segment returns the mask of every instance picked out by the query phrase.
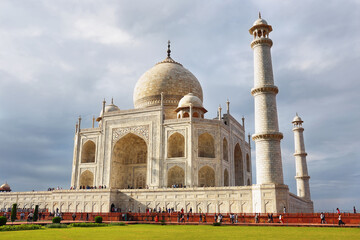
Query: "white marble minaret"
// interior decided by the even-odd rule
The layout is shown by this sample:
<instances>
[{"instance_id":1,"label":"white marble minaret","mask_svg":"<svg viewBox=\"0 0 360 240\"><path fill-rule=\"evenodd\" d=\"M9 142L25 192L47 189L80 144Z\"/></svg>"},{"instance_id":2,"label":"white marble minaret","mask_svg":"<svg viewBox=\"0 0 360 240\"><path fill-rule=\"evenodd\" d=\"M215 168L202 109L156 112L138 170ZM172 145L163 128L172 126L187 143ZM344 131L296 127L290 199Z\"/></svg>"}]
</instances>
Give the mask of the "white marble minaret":
<instances>
[{"instance_id":1,"label":"white marble minaret","mask_svg":"<svg viewBox=\"0 0 360 240\"><path fill-rule=\"evenodd\" d=\"M274 84L271 54L270 50L273 43L271 39L269 39L269 34L272 30L272 27L259 15L259 19L255 21L255 22L249 31L252 36L253 34L254 39L251 43L251 46L254 52L254 87L251 91L255 101L255 134L251 137L255 141L256 151L256 174L257 184L283 184L283 174L281 153L280 142L283 137L282 133L279 132L276 96L278 92L278 88Z\"/></svg>"},{"instance_id":2,"label":"white marble minaret","mask_svg":"<svg viewBox=\"0 0 360 240\"><path fill-rule=\"evenodd\" d=\"M293 124L294 139L295 147L295 153L294 153L296 164L296 174L295 178L297 183L297 195L302 198L309 200L311 199L309 182L310 176L308 176L307 163L306 159L307 153L305 152L305 148L303 134L304 128L302 127L302 123L303 123L302 119L296 114L292 122Z\"/></svg>"}]
</instances>

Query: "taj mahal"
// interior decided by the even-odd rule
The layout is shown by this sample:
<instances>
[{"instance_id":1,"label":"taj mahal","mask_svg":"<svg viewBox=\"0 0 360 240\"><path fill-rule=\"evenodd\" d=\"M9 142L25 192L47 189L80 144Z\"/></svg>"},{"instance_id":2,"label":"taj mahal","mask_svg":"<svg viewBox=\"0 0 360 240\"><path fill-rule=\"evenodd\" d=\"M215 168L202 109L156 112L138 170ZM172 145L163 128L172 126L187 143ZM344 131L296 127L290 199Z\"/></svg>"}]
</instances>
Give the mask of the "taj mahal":
<instances>
[{"instance_id":1,"label":"taj mahal","mask_svg":"<svg viewBox=\"0 0 360 240\"><path fill-rule=\"evenodd\" d=\"M277 213L286 208L288 212L313 212L306 158L302 121L298 115L292 120L295 144L295 151L297 194L290 193L288 186L284 183L280 141L284 138L279 129L276 96L279 90L274 81L271 54L272 41L269 37L272 27L260 15L248 32L253 36L251 44L254 55L254 87L249 91L255 100L255 132L251 137L255 144L256 157L256 183L252 182L252 162L250 136L246 136L244 118L239 121L231 115L230 101L227 101L226 110L219 107L215 118L206 118L207 110L203 103L203 91L199 80L180 63L174 60L168 43L167 57L142 75L135 85L133 96L134 109L124 110L112 101L108 103L104 100L99 116L93 119L93 128L82 128L80 117L77 123L75 132L71 184L71 190L38 191L32 192L0 192L0 208L9 208L13 203L17 203L19 208L31 208L37 205L50 211L57 209L63 212L109 212L112 206L128 211L144 212L149 208L171 208L188 211L211 213Z\"/></svg>"}]
</instances>

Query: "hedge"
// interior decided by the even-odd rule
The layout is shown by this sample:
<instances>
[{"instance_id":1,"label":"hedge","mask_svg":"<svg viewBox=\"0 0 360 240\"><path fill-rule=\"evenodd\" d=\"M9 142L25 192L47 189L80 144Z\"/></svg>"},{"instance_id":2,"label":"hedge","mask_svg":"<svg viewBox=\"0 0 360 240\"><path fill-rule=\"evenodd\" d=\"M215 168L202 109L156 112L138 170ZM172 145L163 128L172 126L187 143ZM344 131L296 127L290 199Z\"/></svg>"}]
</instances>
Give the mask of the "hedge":
<instances>
[{"instance_id":1,"label":"hedge","mask_svg":"<svg viewBox=\"0 0 360 240\"><path fill-rule=\"evenodd\" d=\"M61 222L61 218L59 217L55 217L52 219L52 223L60 223Z\"/></svg>"},{"instance_id":2,"label":"hedge","mask_svg":"<svg viewBox=\"0 0 360 240\"><path fill-rule=\"evenodd\" d=\"M5 216L0 216L0 226L6 225L7 219Z\"/></svg>"}]
</instances>

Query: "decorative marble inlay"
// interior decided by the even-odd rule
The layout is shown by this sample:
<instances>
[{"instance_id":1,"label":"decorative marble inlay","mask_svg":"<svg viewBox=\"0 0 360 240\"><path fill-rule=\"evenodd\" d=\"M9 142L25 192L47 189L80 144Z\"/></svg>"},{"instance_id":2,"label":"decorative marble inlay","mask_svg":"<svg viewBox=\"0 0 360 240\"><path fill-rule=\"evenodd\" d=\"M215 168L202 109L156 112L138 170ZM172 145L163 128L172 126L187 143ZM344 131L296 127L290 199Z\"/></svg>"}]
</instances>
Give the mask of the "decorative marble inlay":
<instances>
[{"instance_id":1,"label":"decorative marble inlay","mask_svg":"<svg viewBox=\"0 0 360 240\"><path fill-rule=\"evenodd\" d=\"M139 125L141 126L126 127L113 129L113 144L115 144L120 138L129 133L133 133L139 136L144 138L144 139L148 144L149 140L149 126L147 125Z\"/></svg>"}]
</instances>

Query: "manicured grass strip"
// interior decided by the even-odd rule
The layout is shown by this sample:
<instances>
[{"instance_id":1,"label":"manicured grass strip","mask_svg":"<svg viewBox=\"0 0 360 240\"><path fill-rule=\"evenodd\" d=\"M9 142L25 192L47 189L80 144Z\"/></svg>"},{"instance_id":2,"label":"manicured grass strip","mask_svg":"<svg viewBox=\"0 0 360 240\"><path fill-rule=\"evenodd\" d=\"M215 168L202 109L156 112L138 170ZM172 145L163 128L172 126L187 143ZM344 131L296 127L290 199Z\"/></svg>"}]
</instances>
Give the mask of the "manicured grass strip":
<instances>
[{"instance_id":1,"label":"manicured grass strip","mask_svg":"<svg viewBox=\"0 0 360 240\"><path fill-rule=\"evenodd\" d=\"M154 239L158 240L169 239L173 240L180 239L199 239L210 240L229 239L233 240L238 239L278 239L276 240L289 239L293 240L302 239L310 240L313 239L319 240L340 239L360 239L360 228L340 228L284 227L238 226L218 226L170 225L146 225L138 224L136 225L128 225L125 227L113 226L98 228L77 228L55 229L46 229L42 231L31 231L31 233L26 231L8 232L4 232L0 233L0 240L12 239L10 240L25 239L49 239L54 240L61 239L72 240L95 239L99 240L126 239Z\"/></svg>"}]
</instances>

